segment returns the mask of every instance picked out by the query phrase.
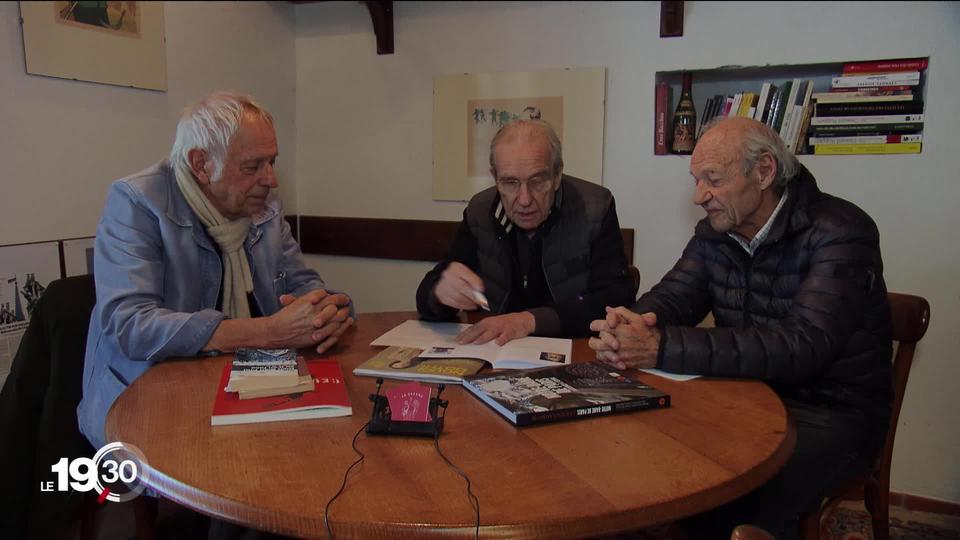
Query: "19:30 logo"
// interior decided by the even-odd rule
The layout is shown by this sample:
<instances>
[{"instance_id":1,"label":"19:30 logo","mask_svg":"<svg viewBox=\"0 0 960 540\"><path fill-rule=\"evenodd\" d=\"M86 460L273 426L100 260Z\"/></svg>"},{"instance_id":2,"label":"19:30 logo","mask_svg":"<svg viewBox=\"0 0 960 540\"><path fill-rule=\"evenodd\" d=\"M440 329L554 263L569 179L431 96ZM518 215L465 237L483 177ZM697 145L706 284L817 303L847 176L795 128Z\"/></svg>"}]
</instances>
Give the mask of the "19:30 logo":
<instances>
[{"instance_id":1,"label":"19:30 logo","mask_svg":"<svg viewBox=\"0 0 960 540\"><path fill-rule=\"evenodd\" d=\"M81 492L87 492L94 490L99 494L98 500L101 504L106 500L114 502L123 502L133 499L143 492L149 478L149 470L145 456L138 448L128 443L113 442L101 447L92 458L83 457L72 460L64 457L51 466L51 471L56 474L56 487L53 481L41 482L41 491L66 491L70 489Z\"/></svg>"}]
</instances>

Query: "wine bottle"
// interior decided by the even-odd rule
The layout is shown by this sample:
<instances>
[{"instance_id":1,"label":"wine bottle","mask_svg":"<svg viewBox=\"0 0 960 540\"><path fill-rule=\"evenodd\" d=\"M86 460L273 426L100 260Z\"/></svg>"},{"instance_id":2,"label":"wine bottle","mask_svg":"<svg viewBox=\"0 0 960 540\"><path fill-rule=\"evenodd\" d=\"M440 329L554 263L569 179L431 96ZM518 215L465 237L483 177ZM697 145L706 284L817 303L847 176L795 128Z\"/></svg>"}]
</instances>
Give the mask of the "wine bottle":
<instances>
[{"instance_id":1,"label":"wine bottle","mask_svg":"<svg viewBox=\"0 0 960 540\"><path fill-rule=\"evenodd\" d=\"M692 154L695 144L696 113L691 91L692 77L689 72L684 72L682 82L682 91L673 119L673 137L671 151L676 154Z\"/></svg>"}]
</instances>

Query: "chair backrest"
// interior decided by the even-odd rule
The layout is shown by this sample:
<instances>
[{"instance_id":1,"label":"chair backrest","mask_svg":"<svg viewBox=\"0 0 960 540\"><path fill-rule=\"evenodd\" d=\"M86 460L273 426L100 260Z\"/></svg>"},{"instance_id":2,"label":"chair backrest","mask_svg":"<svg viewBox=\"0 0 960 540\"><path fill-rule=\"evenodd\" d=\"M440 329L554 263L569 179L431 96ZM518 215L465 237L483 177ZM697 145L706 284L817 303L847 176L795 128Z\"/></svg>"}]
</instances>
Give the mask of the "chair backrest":
<instances>
[{"instance_id":1,"label":"chair backrest","mask_svg":"<svg viewBox=\"0 0 960 540\"><path fill-rule=\"evenodd\" d=\"M629 265L628 270L631 278L633 290L633 296L635 300L639 289L640 283L640 273L637 267L633 265Z\"/></svg>"},{"instance_id":2,"label":"chair backrest","mask_svg":"<svg viewBox=\"0 0 960 540\"><path fill-rule=\"evenodd\" d=\"M893 380L894 400L892 405L890 423L885 446L881 456L880 469L884 474L889 475L898 420L909 375L917 343L923 338L929 325L930 313L929 303L923 297L889 292L888 297L891 311L892 325L892 338L897 344L893 360Z\"/></svg>"}]
</instances>

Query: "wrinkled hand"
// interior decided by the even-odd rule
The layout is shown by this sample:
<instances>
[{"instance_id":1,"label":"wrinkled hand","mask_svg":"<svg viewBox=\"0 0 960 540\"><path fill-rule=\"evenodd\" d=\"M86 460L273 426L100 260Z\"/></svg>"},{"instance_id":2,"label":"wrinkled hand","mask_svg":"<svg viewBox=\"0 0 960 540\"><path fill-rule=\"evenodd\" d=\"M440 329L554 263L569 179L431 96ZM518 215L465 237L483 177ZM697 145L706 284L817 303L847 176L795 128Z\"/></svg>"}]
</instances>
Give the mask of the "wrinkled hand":
<instances>
[{"instance_id":1,"label":"wrinkled hand","mask_svg":"<svg viewBox=\"0 0 960 540\"><path fill-rule=\"evenodd\" d=\"M656 315L650 312L637 314L624 307L611 308L607 307L607 318L593 321L590 326L591 330L599 333L597 338L590 338L588 344L596 353L597 359L618 369L637 368L656 368L661 336L661 332L656 326Z\"/></svg>"},{"instance_id":2,"label":"wrinkled hand","mask_svg":"<svg viewBox=\"0 0 960 540\"><path fill-rule=\"evenodd\" d=\"M535 319L532 313L524 311L524 312L513 313L485 318L472 325L457 336L456 341L461 344L482 344L494 339L496 344L501 346L514 339L525 337L532 333L535 328Z\"/></svg>"},{"instance_id":3,"label":"wrinkled hand","mask_svg":"<svg viewBox=\"0 0 960 540\"><path fill-rule=\"evenodd\" d=\"M458 262L451 262L443 272L440 280L435 287L433 293L438 303L457 309L466 310L475 310L480 307L472 295L474 291L484 292L483 280L469 268Z\"/></svg>"},{"instance_id":4,"label":"wrinkled hand","mask_svg":"<svg viewBox=\"0 0 960 540\"><path fill-rule=\"evenodd\" d=\"M275 322L279 331L284 332L284 323L289 323L285 330L293 335L289 346L298 348L316 345L316 351L321 354L334 345L342 334L355 322L349 315L350 298L344 294L331 294L323 290L314 290L298 298L288 294L281 295L279 299L283 308L276 314L270 317L276 317Z\"/></svg>"}]
</instances>

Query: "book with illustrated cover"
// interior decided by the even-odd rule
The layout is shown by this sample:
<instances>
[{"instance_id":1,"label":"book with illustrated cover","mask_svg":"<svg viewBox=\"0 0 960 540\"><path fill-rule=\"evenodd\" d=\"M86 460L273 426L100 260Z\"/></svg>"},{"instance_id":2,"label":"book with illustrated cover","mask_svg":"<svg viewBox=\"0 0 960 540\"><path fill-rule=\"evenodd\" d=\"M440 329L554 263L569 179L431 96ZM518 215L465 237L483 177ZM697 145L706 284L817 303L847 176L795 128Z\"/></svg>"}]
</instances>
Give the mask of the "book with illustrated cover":
<instances>
[{"instance_id":1,"label":"book with illustrated cover","mask_svg":"<svg viewBox=\"0 0 960 540\"><path fill-rule=\"evenodd\" d=\"M231 364L225 365L218 386L211 419L211 426L223 425L322 418L352 415L352 409L343 376L337 360L328 359L305 362L313 380L314 390L283 395L241 400L237 393L224 390L231 376Z\"/></svg>"},{"instance_id":2,"label":"book with illustrated cover","mask_svg":"<svg viewBox=\"0 0 960 540\"><path fill-rule=\"evenodd\" d=\"M616 369L597 362L589 362L518 371L502 371L464 377L462 386L515 425L520 426L639 410L670 407L670 395L653 387L625 376Z\"/></svg>"},{"instance_id":3,"label":"book with illustrated cover","mask_svg":"<svg viewBox=\"0 0 960 540\"><path fill-rule=\"evenodd\" d=\"M475 374L484 366L485 362L481 360L458 358L429 359L420 357L423 349L408 347L389 346L353 370L354 375L406 380L415 380L433 383L448 383L459 384L464 376Z\"/></svg>"}]
</instances>

